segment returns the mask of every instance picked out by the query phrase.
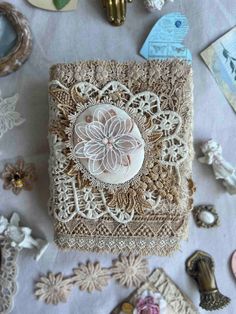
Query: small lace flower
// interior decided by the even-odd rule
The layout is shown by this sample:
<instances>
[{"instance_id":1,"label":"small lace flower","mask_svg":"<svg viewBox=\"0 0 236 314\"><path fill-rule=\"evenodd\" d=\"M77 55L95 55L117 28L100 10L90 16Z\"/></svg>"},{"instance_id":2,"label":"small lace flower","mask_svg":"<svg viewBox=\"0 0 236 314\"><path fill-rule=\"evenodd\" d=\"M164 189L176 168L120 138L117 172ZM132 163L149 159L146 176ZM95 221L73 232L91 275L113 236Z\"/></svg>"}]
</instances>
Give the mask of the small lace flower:
<instances>
[{"instance_id":1,"label":"small lace flower","mask_svg":"<svg viewBox=\"0 0 236 314\"><path fill-rule=\"evenodd\" d=\"M92 292L95 290L101 291L102 289L108 285L108 282L110 278L111 278L109 269L102 268L99 263L94 263L88 262L87 265L83 265L79 266L79 268L74 269L74 273L75 275L73 278L75 285L76 285L83 291Z\"/></svg>"},{"instance_id":2,"label":"small lace flower","mask_svg":"<svg viewBox=\"0 0 236 314\"><path fill-rule=\"evenodd\" d=\"M36 176L35 169L34 165L30 163L29 164L25 163L23 159L21 159L16 162L16 164L6 164L2 173L1 172L1 177L4 181L3 186L4 189L8 190L12 189L13 193L17 195L24 189L25 190L31 190L32 188L32 183L36 180Z\"/></svg>"},{"instance_id":3,"label":"small lace flower","mask_svg":"<svg viewBox=\"0 0 236 314\"><path fill-rule=\"evenodd\" d=\"M57 274L49 273L47 277L41 277L39 281L36 283L35 288L36 288L35 292L35 296L39 299L43 301L48 304L52 304L56 305L61 302L65 303L66 302L69 295L73 286L71 279L64 279L61 273Z\"/></svg>"},{"instance_id":4,"label":"small lace flower","mask_svg":"<svg viewBox=\"0 0 236 314\"><path fill-rule=\"evenodd\" d=\"M97 175L107 172L112 173L117 171L121 165L125 166L129 166L130 162L129 154L133 153L142 146L141 142L131 133L133 128L133 122L130 118L126 119L117 116L114 110L103 110L99 109L95 111L93 116L87 116L86 119L87 123L78 123L75 128L78 143L74 149L75 153L78 158L83 158L88 159L88 165L90 173Z\"/></svg>"},{"instance_id":5,"label":"small lace flower","mask_svg":"<svg viewBox=\"0 0 236 314\"><path fill-rule=\"evenodd\" d=\"M148 265L147 264L147 260L141 258L143 257L140 256L136 256L132 254L128 255L130 256L121 256L120 259L115 261L113 266L111 270L113 278L117 280L121 285L128 287L138 287L146 278L149 273Z\"/></svg>"},{"instance_id":6,"label":"small lace flower","mask_svg":"<svg viewBox=\"0 0 236 314\"><path fill-rule=\"evenodd\" d=\"M13 129L15 126L19 126L26 120L22 118L21 117L19 113L15 111L17 100L18 102L18 95L3 99L1 95L1 89L0 92L0 138L9 130Z\"/></svg>"}]
</instances>

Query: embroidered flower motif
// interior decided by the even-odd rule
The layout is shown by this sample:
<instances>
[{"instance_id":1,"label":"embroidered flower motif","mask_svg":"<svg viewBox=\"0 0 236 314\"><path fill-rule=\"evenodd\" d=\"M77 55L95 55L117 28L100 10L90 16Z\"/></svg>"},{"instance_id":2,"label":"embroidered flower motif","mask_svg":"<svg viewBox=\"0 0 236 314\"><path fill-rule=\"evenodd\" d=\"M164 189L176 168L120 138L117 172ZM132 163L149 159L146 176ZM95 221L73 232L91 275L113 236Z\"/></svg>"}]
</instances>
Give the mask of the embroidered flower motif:
<instances>
[{"instance_id":1,"label":"embroidered flower motif","mask_svg":"<svg viewBox=\"0 0 236 314\"><path fill-rule=\"evenodd\" d=\"M17 164L6 164L2 173L1 174L1 178L2 178L4 182L3 187L4 189L8 190L12 189L13 193L17 195L24 189L25 190L31 190L32 188L32 184L36 179L36 174L34 165L30 163L25 163L23 159L19 159L16 163Z\"/></svg>"},{"instance_id":2,"label":"embroidered flower motif","mask_svg":"<svg viewBox=\"0 0 236 314\"><path fill-rule=\"evenodd\" d=\"M41 300L48 304L52 304L56 305L61 302L65 303L66 302L69 295L73 286L71 279L64 279L61 273L57 274L49 273L47 277L41 277L39 281L36 283L35 288L36 286L35 295L37 297Z\"/></svg>"},{"instance_id":3,"label":"embroidered flower motif","mask_svg":"<svg viewBox=\"0 0 236 314\"><path fill-rule=\"evenodd\" d=\"M101 291L102 289L108 285L108 282L110 278L110 272L108 269L102 268L100 264L98 263L94 263L88 262L87 265L83 265L79 266L79 268L74 269L75 276L73 278L74 283L83 291L92 292L95 290Z\"/></svg>"},{"instance_id":4,"label":"embroidered flower motif","mask_svg":"<svg viewBox=\"0 0 236 314\"><path fill-rule=\"evenodd\" d=\"M143 259L142 258L141 256L137 256L130 254L130 255L126 257L121 255L120 259L115 261L113 266L112 269L112 276L122 285L128 287L138 287L146 278L149 273L148 265L147 264L147 260Z\"/></svg>"},{"instance_id":5,"label":"embroidered flower motif","mask_svg":"<svg viewBox=\"0 0 236 314\"><path fill-rule=\"evenodd\" d=\"M0 138L9 130L13 129L15 126L19 126L26 120L22 118L21 117L19 113L15 111L17 100L18 102L18 95L3 99L1 96L1 89L0 91Z\"/></svg>"},{"instance_id":6,"label":"embroidered flower motif","mask_svg":"<svg viewBox=\"0 0 236 314\"><path fill-rule=\"evenodd\" d=\"M157 292L153 292L149 290L145 290L138 299L136 303L135 308L133 312L133 314L165 314L166 312L167 303L161 295L161 294Z\"/></svg>"},{"instance_id":7,"label":"embroidered flower motif","mask_svg":"<svg viewBox=\"0 0 236 314\"><path fill-rule=\"evenodd\" d=\"M114 110L103 110L99 109L94 112L93 116L87 116L86 118L87 124L82 123L78 123L75 127L78 143L75 147L74 150L78 158L84 158L88 159L88 165L90 173L97 175L107 172L112 173L117 172L121 166L129 166L131 161L129 155L139 149L142 145L139 139L132 134L131 134L133 127L133 122L130 118L126 119L117 116Z\"/></svg>"}]
</instances>

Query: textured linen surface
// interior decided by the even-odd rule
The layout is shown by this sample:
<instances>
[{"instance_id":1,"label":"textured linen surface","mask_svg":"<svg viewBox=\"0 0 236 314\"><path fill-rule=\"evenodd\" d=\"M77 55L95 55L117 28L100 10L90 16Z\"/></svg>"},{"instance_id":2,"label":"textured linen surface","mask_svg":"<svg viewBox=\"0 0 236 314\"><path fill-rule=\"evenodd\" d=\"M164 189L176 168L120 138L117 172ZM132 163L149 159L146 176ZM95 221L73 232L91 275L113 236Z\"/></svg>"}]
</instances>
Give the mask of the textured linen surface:
<instances>
[{"instance_id":1,"label":"textured linen surface","mask_svg":"<svg viewBox=\"0 0 236 314\"><path fill-rule=\"evenodd\" d=\"M48 70L51 65L58 62L72 62L76 60L101 59L132 60L141 61L138 52L149 31L158 18L167 12L180 11L187 15L191 25L186 44L193 54L194 84L195 101L194 103L195 117L194 140L197 157L200 153L199 143L212 137L223 145L225 159L236 165L235 114L219 89L209 71L199 56L199 52L236 24L236 3L232 0L177 0L173 3L167 3L163 11L152 14L147 13L143 7L143 1L136 1L128 7L128 14L126 24L119 28L112 27L106 21L98 0L80 0L78 10L70 13L54 13L40 10L32 7L22 0L11 0L30 20L34 36L34 49L31 57L24 67L17 72L0 80L0 86L4 97L10 96L17 92L21 95L16 109L28 120L22 125L4 135L0 142L1 160L10 160L16 156L21 155L31 162L35 162L39 176L33 192L23 192L17 197L0 187L1 199L0 212L9 216L13 209L23 214L23 222L34 229L37 236L46 236L50 242L53 238L53 226L47 212L47 202L49 197L48 160L49 149L47 140L48 118L47 86L48 80ZM229 256L236 247L235 234L236 223L235 218L235 197L229 196L213 176L212 169L195 161L194 166L194 179L197 186L195 204L212 203L216 205L221 218L221 227L211 230L202 230L197 228L191 218L191 230L188 241L183 243L180 251L168 258L149 257L151 268L163 267L167 273L198 306L199 294L195 285L185 272L184 261L195 249L203 249L214 256L216 264L216 275L220 290L232 299L231 304L220 313L236 313L235 281L229 270ZM74 289L68 303L57 306L48 306L36 300L33 294L34 284L40 275L48 271L61 272L68 276L79 262L84 262L89 259L93 261L98 259L104 267L111 265L112 255L102 255L73 252L60 252L52 243L45 256L36 264L30 252L23 252L19 259L19 291L15 299L14 314L46 313L81 314L108 314L122 298L126 297L131 290L124 289L113 282L101 293L86 294ZM199 313L208 313L201 309Z\"/></svg>"}]
</instances>

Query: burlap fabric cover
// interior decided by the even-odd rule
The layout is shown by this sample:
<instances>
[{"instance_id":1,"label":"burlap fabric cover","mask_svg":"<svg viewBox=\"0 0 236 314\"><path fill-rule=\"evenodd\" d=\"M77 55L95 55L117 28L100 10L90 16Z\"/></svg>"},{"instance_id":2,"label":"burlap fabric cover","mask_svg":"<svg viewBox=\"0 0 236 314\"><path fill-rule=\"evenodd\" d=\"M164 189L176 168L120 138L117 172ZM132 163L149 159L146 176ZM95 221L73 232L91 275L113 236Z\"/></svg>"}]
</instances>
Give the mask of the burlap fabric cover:
<instances>
[{"instance_id":1,"label":"burlap fabric cover","mask_svg":"<svg viewBox=\"0 0 236 314\"><path fill-rule=\"evenodd\" d=\"M170 60L169 61L129 62L120 63L113 61L91 61L74 64L58 64L51 68L49 88L50 114L50 123L49 127L51 188L50 209L55 221L55 241L61 249L75 249L98 252L127 253L131 252L146 255L168 255L178 248L180 240L187 237L188 219L192 206L192 197L194 190L191 171L193 154L192 141L192 66L184 61Z\"/></svg>"}]
</instances>

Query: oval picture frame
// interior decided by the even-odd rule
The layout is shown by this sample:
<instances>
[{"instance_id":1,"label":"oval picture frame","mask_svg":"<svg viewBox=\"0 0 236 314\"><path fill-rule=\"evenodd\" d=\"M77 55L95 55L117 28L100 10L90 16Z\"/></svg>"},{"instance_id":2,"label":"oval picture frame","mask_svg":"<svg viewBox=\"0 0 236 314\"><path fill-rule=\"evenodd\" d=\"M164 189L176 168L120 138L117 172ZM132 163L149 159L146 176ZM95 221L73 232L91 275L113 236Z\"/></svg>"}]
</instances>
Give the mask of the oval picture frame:
<instances>
[{"instance_id":1,"label":"oval picture frame","mask_svg":"<svg viewBox=\"0 0 236 314\"><path fill-rule=\"evenodd\" d=\"M0 59L0 76L5 76L13 72L18 70L25 62L29 57L32 51L32 33L27 18L20 12L11 4L6 2L2 2L4 3L0 3L0 14L4 15L8 20L11 24L17 35L17 40L15 45L9 53L5 56Z\"/></svg>"}]
</instances>

